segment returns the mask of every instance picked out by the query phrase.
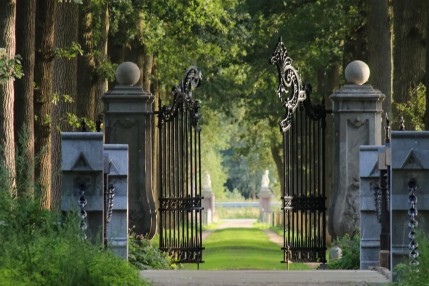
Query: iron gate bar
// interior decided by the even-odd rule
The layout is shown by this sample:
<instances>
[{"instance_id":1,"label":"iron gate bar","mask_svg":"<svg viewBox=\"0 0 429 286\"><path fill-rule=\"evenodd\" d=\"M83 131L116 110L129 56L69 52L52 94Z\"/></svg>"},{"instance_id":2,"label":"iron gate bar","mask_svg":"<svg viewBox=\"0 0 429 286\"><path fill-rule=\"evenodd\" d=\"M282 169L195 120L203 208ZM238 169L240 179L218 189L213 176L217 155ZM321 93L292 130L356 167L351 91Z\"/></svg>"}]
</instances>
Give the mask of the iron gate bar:
<instances>
[{"instance_id":1,"label":"iron gate bar","mask_svg":"<svg viewBox=\"0 0 429 286\"><path fill-rule=\"evenodd\" d=\"M201 73L196 67L190 67L186 71L181 84L173 89L173 101L171 106L166 106L159 100L160 109L158 113L159 123L159 173L159 199L160 205L159 209L160 219L160 250L166 252L172 257L172 261L176 263L202 263L202 224L201 213L203 208L201 202L202 198L201 193L202 186L201 181L201 151L199 119L199 103L192 96L192 89L200 85Z\"/></svg>"},{"instance_id":2,"label":"iron gate bar","mask_svg":"<svg viewBox=\"0 0 429 286\"><path fill-rule=\"evenodd\" d=\"M285 115L280 122L280 128L283 133L284 187L282 192L284 227L283 262L287 263L291 261L302 262L317 262L326 263L326 201L324 180L325 176L325 120L326 114L324 103L313 106L310 99L311 85L302 85L298 72L292 65L292 60L288 55L286 48L280 38L271 58L271 64L276 64L278 73L278 81L277 94L286 109Z\"/></svg>"}]
</instances>

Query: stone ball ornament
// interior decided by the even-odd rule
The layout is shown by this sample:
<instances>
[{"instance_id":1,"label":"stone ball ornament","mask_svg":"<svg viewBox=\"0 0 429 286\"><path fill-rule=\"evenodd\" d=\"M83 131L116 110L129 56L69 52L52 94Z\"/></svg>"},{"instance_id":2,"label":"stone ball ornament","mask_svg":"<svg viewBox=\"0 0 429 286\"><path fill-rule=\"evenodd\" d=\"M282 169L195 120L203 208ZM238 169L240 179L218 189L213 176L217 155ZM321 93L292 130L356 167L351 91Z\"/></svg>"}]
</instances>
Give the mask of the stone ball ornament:
<instances>
[{"instance_id":1,"label":"stone ball ornament","mask_svg":"<svg viewBox=\"0 0 429 286\"><path fill-rule=\"evenodd\" d=\"M115 72L115 76L117 81L119 85L133 86L134 85L139 81L140 77L140 70L138 66L135 63L131 62L122 62L117 68Z\"/></svg>"},{"instance_id":2,"label":"stone ball ornament","mask_svg":"<svg viewBox=\"0 0 429 286\"><path fill-rule=\"evenodd\" d=\"M368 66L365 62L359 60L355 60L355 61L350 62L345 69L345 74L346 82L351 84L362 85L368 81L370 74L370 70Z\"/></svg>"}]
</instances>

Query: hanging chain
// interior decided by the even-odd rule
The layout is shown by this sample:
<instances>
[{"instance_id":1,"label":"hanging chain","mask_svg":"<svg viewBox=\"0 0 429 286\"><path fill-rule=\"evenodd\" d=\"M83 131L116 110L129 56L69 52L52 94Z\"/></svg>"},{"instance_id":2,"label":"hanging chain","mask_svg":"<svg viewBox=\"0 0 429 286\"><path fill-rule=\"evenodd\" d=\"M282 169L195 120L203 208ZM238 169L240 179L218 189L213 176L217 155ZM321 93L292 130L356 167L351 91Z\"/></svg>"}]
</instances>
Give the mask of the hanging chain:
<instances>
[{"instance_id":1,"label":"hanging chain","mask_svg":"<svg viewBox=\"0 0 429 286\"><path fill-rule=\"evenodd\" d=\"M410 260L410 264L413 266L418 266L419 264L418 258L419 254L418 248L418 244L416 241L416 232L415 230L418 226L418 222L416 218L418 213L416 205L417 205L417 198L415 194L417 190L417 185L415 180L411 179L408 184L409 198L410 207L408 212L410 219L408 225L410 231L408 236L410 240L410 242L408 246L410 250L409 256Z\"/></svg>"},{"instance_id":2,"label":"hanging chain","mask_svg":"<svg viewBox=\"0 0 429 286\"><path fill-rule=\"evenodd\" d=\"M86 230L88 228L87 219L87 213L85 209L85 207L87 204L87 200L85 197L85 193L86 189L84 184L81 184L79 187L79 194L80 196L78 202L80 209L80 216L81 220L80 224L80 228L82 231L82 237L85 241L87 239Z\"/></svg>"},{"instance_id":3,"label":"hanging chain","mask_svg":"<svg viewBox=\"0 0 429 286\"><path fill-rule=\"evenodd\" d=\"M378 222L381 223L381 205L382 199L381 188L378 186L380 185L376 185L373 190L374 192L374 198L376 210L376 214Z\"/></svg>"},{"instance_id":4,"label":"hanging chain","mask_svg":"<svg viewBox=\"0 0 429 286\"><path fill-rule=\"evenodd\" d=\"M109 223L110 223L112 217L114 201L115 192L115 188L113 184L110 184L108 190L108 192L106 198L106 202L105 202L107 206L106 218L106 222Z\"/></svg>"}]
</instances>

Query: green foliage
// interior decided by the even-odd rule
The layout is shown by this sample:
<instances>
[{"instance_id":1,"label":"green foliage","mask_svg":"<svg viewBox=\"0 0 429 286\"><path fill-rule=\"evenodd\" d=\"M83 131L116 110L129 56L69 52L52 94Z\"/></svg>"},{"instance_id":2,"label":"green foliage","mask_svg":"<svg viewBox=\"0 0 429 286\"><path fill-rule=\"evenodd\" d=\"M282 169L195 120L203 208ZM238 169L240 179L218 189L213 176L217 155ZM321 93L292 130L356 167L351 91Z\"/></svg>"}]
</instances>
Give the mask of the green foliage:
<instances>
[{"instance_id":1,"label":"green foliage","mask_svg":"<svg viewBox=\"0 0 429 286\"><path fill-rule=\"evenodd\" d=\"M266 234L262 230L253 228L229 228L217 230L208 236L204 244L205 250L203 254L204 263L200 264L200 269L205 270L220 270L243 269L269 269L284 270L286 265L278 262L282 260L282 253L279 246L269 240ZM299 263L293 263L289 265L291 270L302 270L311 269L307 265ZM196 265L184 265L184 269L195 269Z\"/></svg>"},{"instance_id":2,"label":"green foliage","mask_svg":"<svg viewBox=\"0 0 429 286\"><path fill-rule=\"evenodd\" d=\"M360 265L360 237L359 233L351 237L347 233L344 237L335 239L334 245L340 247L342 251L342 257L334 261L330 261L328 264L329 269L359 269Z\"/></svg>"},{"instance_id":3,"label":"green foliage","mask_svg":"<svg viewBox=\"0 0 429 286\"><path fill-rule=\"evenodd\" d=\"M424 117L426 102L426 88L422 82L419 85L412 89L410 91L409 101L402 103L393 103L394 108L399 112L398 116L403 116L405 121L406 129L409 130L415 129L415 130L419 131L424 129Z\"/></svg>"},{"instance_id":4,"label":"green foliage","mask_svg":"<svg viewBox=\"0 0 429 286\"><path fill-rule=\"evenodd\" d=\"M100 78L101 79L105 79L109 81L114 81L115 79L115 72L118 66L118 64L113 63L108 59L98 60L98 64L96 68L96 72ZM96 53L97 58L101 58L101 56Z\"/></svg>"},{"instance_id":5,"label":"green foliage","mask_svg":"<svg viewBox=\"0 0 429 286\"><path fill-rule=\"evenodd\" d=\"M147 285L141 278L138 271L128 262L116 257L100 245L95 245L81 239L80 223L78 213L70 213L66 215L43 209L34 187L25 175L24 166L30 167L22 152L17 152L18 162L16 185L18 189L34 188L32 192L24 193L20 191L18 197L11 197L10 192L11 186L7 184L8 173L3 163L0 166L0 285L41 286L59 285L68 286L80 285L87 286L109 285L113 286L132 285ZM25 143L25 137L21 138L21 145Z\"/></svg>"},{"instance_id":6,"label":"green foliage","mask_svg":"<svg viewBox=\"0 0 429 286\"><path fill-rule=\"evenodd\" d=\"M0 211L0 239L2 243L0 250L0 281L6 285L71 285L145 285L134 268L126 262L116 257L111 253L86 241L81 240L79 236L79 224L77 213L64 217L50 211L41 209L39 201L26 198L11 198L3 189L0 193L2 205Z\"/></svg>"},{"instance_id":7,"label":"green foliage","mask_svg":"<svg viewBox=\"0 0 429 286\"><path fill-rule=\"evenodd\" d=\"M419 245L419 254L420 254L418 258L419 264L418 266L413 266L409 264L399 264L394 268L393 275L394 285L409 286L421 286L428 285L429 267L429 239L428 235L421 231L417 231L416 240Z\"/></svg>"},{"instance_id":8,"label":"green foliage","mask_svg":"<svg viewBox=\"0 0 429 286\"><path fill-rule=\"evenodd\" d=\"M23 72L22 68L21 61L22 58L18 55L17 55L13 58L8 58L6 51L6 49L2 48L0 48L0 84L4 83L11 78L20 78L24 75Z\"/></svg>"},{"instance_id":9,"label":"green foliage","mask_svg":"<svg viewBox=\"0 0 429 286\"><path fill-rule=\"evenodd\" d=\"M64 58L68 60L69 60L78 56L78 55L82 56L83 55L83 51L79 43L73 42L72 43L70 46L71 47L63 48L56 48L54 52L55 56L60 58Z\"/></svg>"},{"instance_id":10,"label":"green foliage","mask_svg":"<svg viewBox=\"0 0 429 286\"><path fill-rule=\"evenodd\" d=\"M82 127L82 122L85 122L85 124L87 131L93 132L96 130L96 126L94 121L84 117L79 117L75 114L67 112L64 119L69 125L77 131L81 131Z\"/></svg>"},{"instance_id":11,"label":"green foliage","mask_svg":"<svg viewBox=\"0 0 429 286\"><path fill-rule=\"evenodd\" d=\"M217 207L215 211L215 215L217 219L257 219L259 216L259 208L257 207L238 207L234 208L222 207Z\"/></svg>"},{"instance_id":12,"label":"green foliage","mask_svg":"<svg viewBox=\"0 0 429 286\"><path fill-rule=\"evenodd\" d=\"M130 230L129 239L129 262L136 267L141 270L154 269L175 269L175 265L171 263L171 259L164 253L161 252L158 248L153 246L150 240L146 239L141 235L138 235L131 231Z\"/></svg>"}]
</instances>

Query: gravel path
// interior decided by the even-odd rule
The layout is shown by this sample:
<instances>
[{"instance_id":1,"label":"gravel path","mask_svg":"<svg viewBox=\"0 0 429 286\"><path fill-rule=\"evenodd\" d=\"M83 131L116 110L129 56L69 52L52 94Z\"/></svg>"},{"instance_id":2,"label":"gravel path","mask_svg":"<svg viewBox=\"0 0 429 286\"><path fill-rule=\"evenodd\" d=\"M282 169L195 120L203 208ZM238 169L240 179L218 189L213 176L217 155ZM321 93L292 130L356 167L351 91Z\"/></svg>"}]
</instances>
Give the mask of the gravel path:
<instances>
[{"instance_id":1,"label":"gravel path","mask_svg":"<svg viewBox=\"0 0 429 286\"><path fill-rule=\"evenodd\" d=\"M281 271L265 270L228 270L224 271L202 270L197 271L193 270L146 270L141 272L142 277L152 282L154 286L165 286L176 285L187 286L208 285L217 286L223 285L246 286L263 286L267 285L274 286L286 285L303 286L347 286L380 285L388 283L389 279L380 272L365 270L364 271L344 270L337 271L331 270ZM215 230L211 230L203 231L203 241L217 229L234 228L253 228L254 219L232 219L230 220L221 220ZM283 238L273 231L266 229L265 232L270 240L281 246L283 243Z\"/></svg>"}]
</instances>

